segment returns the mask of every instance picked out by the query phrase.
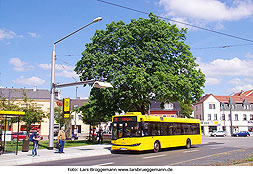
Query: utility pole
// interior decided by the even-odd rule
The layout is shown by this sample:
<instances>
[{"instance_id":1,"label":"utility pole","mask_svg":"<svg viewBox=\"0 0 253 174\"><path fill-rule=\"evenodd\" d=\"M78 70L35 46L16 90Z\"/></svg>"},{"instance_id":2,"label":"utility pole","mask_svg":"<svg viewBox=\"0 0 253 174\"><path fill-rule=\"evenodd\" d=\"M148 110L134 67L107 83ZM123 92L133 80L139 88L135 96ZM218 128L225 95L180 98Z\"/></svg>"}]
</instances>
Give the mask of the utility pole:
<instances>
[{"instance_id":1,"label":"utility pole","mask_svg":"<svg viewBox=\"0 0 253 174\"><path fill-rule=\"evenodd\" d=\"M231 100L232 100L231 96L229 96L229 100L230 112L230 127L231 137L233 133L232 119L232 104Z\"/></svg>"}]
</instances>

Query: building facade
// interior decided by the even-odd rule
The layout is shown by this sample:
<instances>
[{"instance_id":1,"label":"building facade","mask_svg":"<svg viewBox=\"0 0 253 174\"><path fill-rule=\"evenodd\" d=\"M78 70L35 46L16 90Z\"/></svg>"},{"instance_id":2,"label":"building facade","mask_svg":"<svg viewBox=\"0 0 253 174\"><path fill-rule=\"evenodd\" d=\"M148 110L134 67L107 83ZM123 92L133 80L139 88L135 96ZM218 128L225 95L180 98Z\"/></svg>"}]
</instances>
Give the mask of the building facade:
<instances>
[{"instance_id":1,"label":"building facade","mask_svg":"<svg viewBox=\"0 0 253 174\"><path fill-rule=\"evenodd\" d=\"M211 132L219 130L228 132L226 133L231 135L231 128L232 132L245 131L253 131L253 96L240 96L236 95L232 96L216 96L212 94L208 94L203 96L198 103L194 104L194 118L201 120L201 126L203 135L209 135ZM232 114L232 121L231 119Z\"/></svg>"},{"instance_id":2,"label":"building facade","mask_svg":"<svg viewBox=\"0 0 253 174\"><path fill-rule=\"evenodd\" d=\"M166 103L164 104L164 108L162 109L160 105L161 105L161 102L151 101L150 109L149 114L151 115L167 117L180 117L180 110L181 112L180 104L178 102L170 103Z\"/></svg>"},{"instance_id":3,"label":"building facade","mask_svg":"<svg viewBox=\"0 0 253 174\"><path fill-rule=\"evenodd\" d=\"M37 89L37 87L32 88L34 89L28 89L6 88L0 88L0 99L5 98L8 102L10 99L10 103L17 104L22 106L23 96L24 98L24 92L27 96L29 100L30 98L34 104L35 102L36 104L44 113L49 115L50 111L50 92L49 90L41 89ZM73 112L71 114L72 131L76 126L77 128L77 134L88 133L89 129L88 126L83 123L81 118L81 114ZM31 126L41 130L41 135L45 138L43 139L48 139L49 131L49 118L43 118L42 122L33 125ZM72 111L74 107L79 107L83 105L83 103L87 102L89 100L85 99L71 99L70 102ZM55 97L55 107L62 107L63 102L60 96L60 91L56 91ZM7 129L7 131L13 132L17 132L17 125L16 123L12 124L8 122ZM26 131L25 124L21 122L20 125L20 130L22 131Z\"/></svg>"}]
</instances>

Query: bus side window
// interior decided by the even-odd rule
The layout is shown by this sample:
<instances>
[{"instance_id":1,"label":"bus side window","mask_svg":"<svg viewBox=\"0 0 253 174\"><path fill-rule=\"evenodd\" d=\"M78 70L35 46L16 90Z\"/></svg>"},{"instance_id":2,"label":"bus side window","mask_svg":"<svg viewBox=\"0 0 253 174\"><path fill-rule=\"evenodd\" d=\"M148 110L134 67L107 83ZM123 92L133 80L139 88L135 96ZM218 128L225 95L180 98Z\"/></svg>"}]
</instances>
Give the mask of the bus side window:
<instances>
[{"instance_id":1,"label":"bus side window","mask_svg":"<svg viewBox=\"0 0 253 174\"><path fill-rule=\"evenodd\" d=\"M157 134L156 123L151 123L152 125L152 136L155 136Z\"/></svg>"},{"instance_id":2,"label":"bus side window","mask_svg":"<svg viewBox=\"0 0 253 174\"><path fill-rule=\"evenodd\" d=\"M148 132L149 127L149 123L144 123L143 128L143 132L144 136L148 136L149 134L149 130Z\"/></svg>"}]
</instances>

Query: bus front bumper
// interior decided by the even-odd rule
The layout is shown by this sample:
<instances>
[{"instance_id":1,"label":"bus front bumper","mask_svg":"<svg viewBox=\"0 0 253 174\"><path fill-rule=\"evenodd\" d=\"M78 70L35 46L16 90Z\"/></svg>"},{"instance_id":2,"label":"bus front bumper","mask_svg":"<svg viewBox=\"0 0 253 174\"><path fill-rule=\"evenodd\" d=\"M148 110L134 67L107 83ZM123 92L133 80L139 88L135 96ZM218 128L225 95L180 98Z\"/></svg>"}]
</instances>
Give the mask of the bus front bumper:
<instances>
[{"instance_id":1,"label":"bus front bumper","mask_svg":"<svg viewBox=\"0 0 253 174\"><path fill-rule=\"evenodd\" d=\"M140 151L142 150L140 145L142 144L140 143L128 145L116 144L112 143L111 146L111 150L115 150L126 151Z\"/></svg>"}]
</instances>

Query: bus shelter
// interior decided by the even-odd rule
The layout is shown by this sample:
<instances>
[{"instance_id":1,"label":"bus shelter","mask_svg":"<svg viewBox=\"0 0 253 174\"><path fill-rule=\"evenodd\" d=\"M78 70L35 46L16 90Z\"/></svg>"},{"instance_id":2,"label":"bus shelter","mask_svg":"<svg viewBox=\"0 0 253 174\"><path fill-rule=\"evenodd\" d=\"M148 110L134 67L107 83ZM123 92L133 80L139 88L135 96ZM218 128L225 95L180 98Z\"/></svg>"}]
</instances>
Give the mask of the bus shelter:
<instances>
[{"instance_id":1,"label":"bus shelter","mask_svg":"<svg viewBox=\"0 0 253 174\"><path fill-rule=\"evenodd\" d=\"M11 118L12 117L18 117L18 128L17 137L16 152L16 156L18 152L18 147L19 133L19 129L20 117L24 116L25 114L25 112L19 111L0 111L0 118L4 123L4 130L3 132L2 130L2 123L0 129L1 130L0 135L1 135L0 138L1 139L0 142L1 143L0 146L2 149L0 149L1 150L3 151L4 154L4 148L6 144L6 136L7 120ZM3 134L2 136L2 131L3 133Z\"/></svg>"}]
</instances>

